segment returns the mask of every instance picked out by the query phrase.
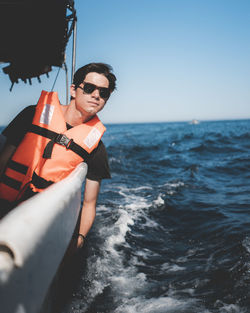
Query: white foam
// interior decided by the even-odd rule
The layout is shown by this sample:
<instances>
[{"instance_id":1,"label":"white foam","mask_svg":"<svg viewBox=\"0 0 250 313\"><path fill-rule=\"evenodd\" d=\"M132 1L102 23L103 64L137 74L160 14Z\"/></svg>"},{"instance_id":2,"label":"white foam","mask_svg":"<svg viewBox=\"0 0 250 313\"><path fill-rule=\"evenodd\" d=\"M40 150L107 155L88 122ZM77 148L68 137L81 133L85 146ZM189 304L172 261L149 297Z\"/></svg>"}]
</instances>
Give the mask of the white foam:
<instances>
[{"instance_id":1,"label":"white foam","mask_svg":"<svg viewBox=\"0 0 250 313\"><path fill-rule=\"evenodd\" d=\"M85 300L87 298L86 309L97 295L102 293L107 286L112 289L112 293L116 299L130 298L137 292L141 293L145 289L148 284L145 273L138 273L137 266L140 262L137 255L134 255L128 259L124 254L124 250L119 247L126 247L130 249L129 243L126 240L126 235L131 232L131 228L137 220L143 218L143 223L142 227L157 227L158 224L151 221L147 215L147 210L151 205L150 201L141 196L134 195L137 190L148 189L144 186L133 189L132 193L130 189L120 186L115 189L122 197L118 208L112 218L116 218L115 223L103 223L103 214L107 212L107 208L103 206L97 208L97 221L94 226L95 232L101 238L105 238L105 240L98 250L98 256L94 255L88 256L87 263L86 275L83 282L83 288L85 295ZM147 259L149 250L144 252ZM128 263L124 265L126 258ZM88 287L86 290L86 283Z\"/></svg>"},{"instance_id":2,"label":"white foam","mask_svg":"<svg viewBox=\"0 0 250 313\"><path fill-rule=\"evenodd\" d=\"M172 188L176 188L181 187L185 185L182 181L179 181L171 183L169 182L165 183L164 186Z\"/></svg>"},{"instance_id":3,"label":"white foam","mask_svg":"<svg viewBox=\"0 0 250 313\"><path fill-rule=\"evenodd\" d=\"M135 192L143 190L152 190L154 189L150 186L138 186L140 187L130 188L126 190L130 192L136 191Z\"/></svg>"},{"instance_id":4,"label":"white foam","mask_svg":"<svg viewBox=\"0 0 250 313\"><path fill-rule=\"evenodd\" d=\"M171 195L172 195L176 193L178 188L181 187L182 187L186 184L183 183L185 182L179 181L175 182L166 182L165 184L158 186L161 188L163 188L166 193L166 194Z\"/></svg>"},{"instance_id":5,"label":"white foam","mask_svg":"<svg viewBox=\"0 0 250 313\"><path fill-rule=\"evenodd\" d=\"M220 308L219 312L222 313L241 313L248 312L244 310L237 305L233 304L228 304L226 305L225 305L221 308Z\"/></svg>"},{"instance_id":6,"label":"white foam","mask_svg":"<svg viewBox=\"0 0 250 313\"><path fill-rule=\"evenodd\" d=\"M217 311L220 313L247 313L248 311L246 309L242 308L239 306L235 304L226 304L220 300L217 300L215 303L215 308L216 306L219 310Z\"/></svg>"},{"instance_id":7,"label":"white foam","mask_svg":"<svg viewBox=\"0 0 250 313\"><path fill-rule=\"evenodd\" d=\"M157 253L150 250L146 248L144 248L139 250L138 250L136 254L137 256L146 257L144 258L149 257L156 257L161 255Z\"/></svg>"},{"instance_id":8,"label":"white foam","mask_svg":"<svg viewBox=\"0 0 250 313\"><path fill-rule=\"evenodd\" d=\"M126 269L128 270L122 275L124 276L112 276L111 278L113 293L118 297L121 299L125 297L129 298L133 296L138 292L139 292L145 288L147 284L146 279L146 275L143 273L137 273L134 271L130 272L132 271L130 269ZM131 276L132 272L133 272L134 276Z\"/></svg>"},{"instance_id":9,"label":"white foam","mask_svg":"<svg viewBox=\"0 0 250 313\"><path fill-rule=\"evenodd\" d=\"M117 163L121 163L121 160L119 158L111 157L109 159L110 164L111 163L116 162Z\"/></svg>"},{"instance_id":10,"label":"white foam","mask_svg":"<svg viewBox=\"0 0 250 313\"><path fill-rule=\"evenodd\" d=\"M250 238L248 237L246 237L243 241L242 246L243 244L243 246L249 254L250 252Z\"/></svg>"},{"instance_id":11,"label":"white foam","mask_svg":"<svg viewBox=\"0 0 250 313\"><path fill-rule=\"evenodd\" d=\"M106 207L108 206L103 205L99 205L98 208L98 213L106 211L104 212L110 212L110 208Z\"/></svg>"},{"instance_id":12,"label":"white foam","mask_svg":"<svg viewBox=\"0 0 250 313\"><path fill-rule=\"evenodd\" d=\"M164 263L161 267L161 268L163 271L172 272L182 271L185 270L185 267L182 267L176 264L174 264Z\"/></svg>"},{"instance_id":13,"label":"white foam","mask_svg":"<svg viewBox=\"0 0 250 313\"><path fill-rule=\"evenodd\" d=\"M115 309L114 313L125 313L123 312L130 313L165 313L178 312L178 313L182 312L186 312L187 309L193 306L195 301L191 300L185 301L178 300L170 297L161 297L157 298L145 299L141 297L139 297L130 299L124 301L125 303L121 305L117 308Z\"/></svg>"},{"instance_id":14,"label":"white foam","mask_svg":"<svg viewBox=\"0 0 250 313\"><path fill-rule=\"evenodd\" d=\"M142 297L146 290L151 290L152 286L152 282L148 280L146 274L138 272L138 265L145 265L142 260L146 260L153 256L160 256L146 248L135 251L126 240L126 236L132 231L132 227L139 221L139 227L148 231L159 227L159 224L152 220L149 216L148 212L152 205L152 200L137 194L137 191L148 190L148 186L141 186L133 188L129 188L124 186L117 186L112 189L120 195L116 210L112 217L115 222L109 221L103 222L103 214L108 215L106 206L97 207L97 217L94 229L96 235L104 240L98 249L98 255L93 254L87 258L87 265L86 274L83 278L83 282L82 289L84 293L84 302L83 306L87 309L96 296L102 293L106 287L110 288L115 302L120 304L113 312L141 312L145 313L150 312L155 313L176 311L174 312L185 312L185 310L191 302L177 300L172 297L165 297L146 299ZM165 270L172 272L184 270L184 268L176 264L170 265L165 263ZM155 205L162 205L164 201L160 193L158 197L153 203ZM126 251L133 251L133 255L126 255ZM141 236L137 233L131 234L134 236Z\"/></svg>"},{"instance_id":15,"label":"white foam","mask_svg":"<svg viewBox=\"0 0 250 313\"><path fill-rule=\"evenodd\" d=\"M180 256L182 257L177 258L177 262L180 263L186 263L190 257L192 257L196 255L200 250L199 248L195 248L193 249L189 249L186 254L187 255Z\"/></svg>"},{"instance_id":16,"label":"white foam","mask_svg":"<svg viewBox=\"0 0 250 313\"><path fill-rule=\"evenodd\" d=\"M126 210L120 209L117 211L120 213L120 217L119 218L116 222L113 227L113 234L108 238L107 239L108 248L110 248L114 249L114 245L123 243L124 241L125 243L125 237L127 232L131 230L130 229L129 225L134 225L134 221L133 220Z\"/></svg>"},{"instance_id":17,"label":"white foam","mask_svg":"<svg viewBox=\"0 0 250 313\"><path fill-rule=\"evenodd\" d=\"M164 205L165 202L164 201L162 197L162 194L159 194L157 199L153 201L153 204L156 206L160 206Z\"/></svg>"}]
</instances>

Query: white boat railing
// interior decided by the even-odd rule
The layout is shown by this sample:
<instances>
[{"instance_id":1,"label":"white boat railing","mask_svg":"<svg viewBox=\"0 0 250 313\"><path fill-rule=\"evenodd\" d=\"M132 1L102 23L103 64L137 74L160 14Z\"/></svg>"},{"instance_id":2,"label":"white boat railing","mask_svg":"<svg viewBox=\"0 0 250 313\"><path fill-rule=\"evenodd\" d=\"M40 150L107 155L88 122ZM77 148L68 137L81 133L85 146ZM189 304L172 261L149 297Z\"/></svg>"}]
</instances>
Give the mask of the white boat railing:
<instances>
[{"instance_id":1,"label":"white boat railing","mask_svg":"<svg viewBox=\"0 0 250 313\"><path fill-rule=\"evenodd\" d=\"M65 179L51 186L41 193L22 203L3 218L0 223L0 306L4 313L35 313L40 311L42 305L49 287L60 264L71 239L78 219L81 203L81 195L82 185L86 175L87 169L87 165L82 163Z\"/></svg>"}]
</instances>

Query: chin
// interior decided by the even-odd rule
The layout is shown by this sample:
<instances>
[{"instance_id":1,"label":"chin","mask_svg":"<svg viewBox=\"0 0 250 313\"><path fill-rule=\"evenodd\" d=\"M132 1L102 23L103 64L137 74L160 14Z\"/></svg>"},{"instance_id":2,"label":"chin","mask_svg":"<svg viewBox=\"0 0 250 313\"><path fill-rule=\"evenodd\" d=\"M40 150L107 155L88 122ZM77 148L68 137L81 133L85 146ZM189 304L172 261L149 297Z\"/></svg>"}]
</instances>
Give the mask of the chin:
<instances>
[{"instance_id":1,"label":"chin","mask_svg":"<svg viewBox=\"0 0 250 313\"><path fill-rule=\"evenodd\" d=\"M95 115L97 113L95 109L86 109L88 110L84 110L84 115L86 115L90 116L90 117Z\"/></svg>"}]
</instances>

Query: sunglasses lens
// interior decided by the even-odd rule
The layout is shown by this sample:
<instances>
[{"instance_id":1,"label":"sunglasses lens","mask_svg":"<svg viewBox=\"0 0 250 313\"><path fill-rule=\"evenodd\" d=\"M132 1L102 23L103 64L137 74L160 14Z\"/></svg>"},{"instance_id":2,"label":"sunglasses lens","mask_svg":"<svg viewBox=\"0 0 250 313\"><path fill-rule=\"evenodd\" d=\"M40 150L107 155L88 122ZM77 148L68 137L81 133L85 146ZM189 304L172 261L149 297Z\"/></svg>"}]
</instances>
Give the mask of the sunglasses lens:
<instances>
[{"instance_id":1,"label":"sunglasses lens","mask_svg":"<svg viewBox=\"0 0 250 313\"><path fill-rule=\"evenodd\" d=\"M83 90L86 94L91 94L94 90L98 89L99 91L100 97L104 99L105 99L109 98L110 94L110 92L109 88L101 87L97 87L96 85L89 83L84 83Z\"/></svg>"},{"instance_id":2,"label":"sunglasses lens","mask_svg":"<svg viewBox=\"0 0 250 313\"><path fill-rule=\"evenodd\" d=\"M84 92L88 94L92 93L95 89L97 87L94 85L89 83L85 83L83 87Z\"/></svg>"},{"instance_id":3,"label":"sunglasses lens","mask_svg":"<svg viewBox=\"0 0 250 313\"><path fill-rule=\"evenodd\" d=\"M99 90L100 94L100 97L105 99L109 97L110 96L110 92L108 88L100 88L100 92Z\"/></svg>"}]
</instances>

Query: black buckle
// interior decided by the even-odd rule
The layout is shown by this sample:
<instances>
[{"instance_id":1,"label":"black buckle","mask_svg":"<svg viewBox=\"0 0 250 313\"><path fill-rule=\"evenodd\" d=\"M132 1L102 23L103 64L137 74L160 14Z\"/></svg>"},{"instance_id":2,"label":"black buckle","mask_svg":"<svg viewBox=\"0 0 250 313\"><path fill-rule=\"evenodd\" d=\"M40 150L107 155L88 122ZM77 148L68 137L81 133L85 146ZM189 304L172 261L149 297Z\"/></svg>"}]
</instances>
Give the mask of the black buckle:
<instances>
[{"instance_id":1,"label":"black buckle","mask_svg":"<svg viewBox=\"0 0 250 313\"><path fill-rule=\"evenodd\" d=\"M70 145L73 141L73 139L69 139L66 135L62 134L58 134L55 139L54 141L59 144L66 147L67 150L70 146Z\"/></svg>"}]
</instances>

